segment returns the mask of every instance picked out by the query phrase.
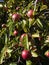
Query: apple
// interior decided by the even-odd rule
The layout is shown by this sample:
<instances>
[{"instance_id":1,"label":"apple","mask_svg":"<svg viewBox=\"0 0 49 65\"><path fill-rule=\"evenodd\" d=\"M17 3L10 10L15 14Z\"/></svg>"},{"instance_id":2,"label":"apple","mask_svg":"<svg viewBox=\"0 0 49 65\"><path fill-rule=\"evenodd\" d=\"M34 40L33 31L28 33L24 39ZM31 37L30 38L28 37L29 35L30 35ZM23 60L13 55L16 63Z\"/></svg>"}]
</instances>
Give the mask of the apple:
<instances>
[{"instance_id":1,"label":"apple","mask_svg":"<svg viewBox=\"0 0 49 65\"><path fill-rule=\"evenodd\" d=\"M20 40L21 42L23 39L25 35L26 37L26 34L25 33L21 35Z\"/></svg>"},{"instance_id":2,"label":"apple","mask_svg":"<svg viewBox=\"0 0 49 65\"><path fill-rule=\"evenodd\" d=\"M17 5L16 10L19 10L21 8L18 6Z\"/></svg>"},{"instance_id":3,"label":"apple","mask_svg":"<svg viewBox=\"0 0 49 65\"><path fill-rule=\"evenodd\" d=\"M33 17L33 10L32 9L27 12L27 16L31 18Z\"/></svg>"},{"instance_id":4,"label":"apple","mask_svg":"<svg viewBox=\"0 0 49 65\"><path fill-rule=\"evenodd\" d=\"M12 20L15 21L21 20L19 19L21 18L20 14L16 13L15 12L12 16Z\"/></svg>"},{"instance_id":5,"label":"apple","mask_svg":"<svg viewBox=\"0 0 49 65\"><path fill-rule=\"evenodd\" d=\"M16 30L14 30L13 34L15 37L18 33L18 31Z\"/></svg>"},{"instance_id":6,"label":"apple","mask_svg":"<svg viewBox=\"0 0 49 65\"><path fill-rule=\"evenodd\" d=\"M46 51L45 54L45 56L49 58L49 51Z\"/></svg>"},{"instance_id":7,"label":"apple","mask_svg":"<svg viewBox=\"0 0 49 65\"><path fill-rule=\"evenodd\" d=\"M30 59L32 55L31 55L30 51L26 50L23 50L22 53L22 57L25 61L26 60Z\"/></svg>"}]
</instances>

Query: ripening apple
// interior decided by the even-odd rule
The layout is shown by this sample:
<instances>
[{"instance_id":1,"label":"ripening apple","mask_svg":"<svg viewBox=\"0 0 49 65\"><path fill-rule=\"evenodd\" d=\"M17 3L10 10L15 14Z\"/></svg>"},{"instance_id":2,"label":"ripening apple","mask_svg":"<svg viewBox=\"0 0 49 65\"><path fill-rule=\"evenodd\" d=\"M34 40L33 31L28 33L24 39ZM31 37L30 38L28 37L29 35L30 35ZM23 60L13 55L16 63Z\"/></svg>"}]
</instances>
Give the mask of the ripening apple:
<instances>
[{"instance_id":1,"label":"ripening apple","mask_svg":"<svg viewBox=\"0 0 49 65\"><path fill-rule=\"evenodd\" d=\"M30 59L32 55L31 55L30 51L26 50L23 50L22 53L22 57L25 61L26 60Z\"/></svg>"},{"instance_id":2,"label":"ripening apple","mask_svg":"<svg viewBox=\"0 0 49 65\"><path fill-rule=\"evenodd\" d=\"M49 51L46 51L45 54L45 56L49 58Z\"/></svg>"},{"instance_id":3,"label":"ripening apple","mask_svg":"<svg viewBox=\"0 0 49 65\"><path fill-rule=\"evenodd\" d=\"M23 39L26 35L26 33L25 33L21 35L20 40L21 42Z\"/></svg>"},{"instance_id":4,"label":"ripening apple","mask_svg":"<svg viewBox=\"0 0 49 65\"><path fill-rule=\"evenodd\" d=\"M14 30L13 34L15 37L18 33L18 31L16 30Z\"/></svg>"},{"instance_id":5,"label":"ripening apple","mask_svg":"<svg viewBox=\"0 0 49 65\"><path fill-rule=\"evenodd\" d=\"M19 19L21 18L20 14L16 13L15 12L12 16L12 20L15 21L21 20Z\"/></svg>"},{"instance_id":6,"label":"ripening apple","mask_svg":"<svg viewBox=\"0 0 49 65\"><path fill-rule=\"evenodd\" d=\"M31 18L33 17L33 10L32 9L28 11L27 14L28 17Z\"/></svg>"}]
</instances>

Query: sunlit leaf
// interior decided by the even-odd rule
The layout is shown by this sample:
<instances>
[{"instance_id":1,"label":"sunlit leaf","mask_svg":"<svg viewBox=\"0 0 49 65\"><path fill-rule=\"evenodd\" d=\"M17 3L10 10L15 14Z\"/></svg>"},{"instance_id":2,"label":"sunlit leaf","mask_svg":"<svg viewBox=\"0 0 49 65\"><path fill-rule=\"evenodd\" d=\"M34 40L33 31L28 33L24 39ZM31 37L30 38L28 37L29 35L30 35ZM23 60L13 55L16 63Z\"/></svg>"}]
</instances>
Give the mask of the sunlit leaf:
<instances>
[{"instance_id":1,"label":"sunlit leaf","mask_svg":"<svg viewBox=\"0 0 49 65\"><path fill-rule=\"evenodd\" d=\"M26 65L33 65L33 62L29 60L27 62L26 60Z\"/></svg>"},{"instance_id":2,"label":"sunlit leaf","mask_svg":"<svg viewBox=\"0 0 49 65\"><path fill-rule=\"evenodd\" d=\"M39 33L36 33L32 34L32 37L35 38L39 37Z\"/></svg>"},{"instance_id":3,"label":"sunlit leaf","mask_svg":"<svg viewBox=\"0 0 49 65\"><path fill-rule=\"evenodd\" d=\"M41 28L43 28L43 24L41 22L39 18L37 20L37 25Z\"/></svg>"},{"instance_id":4,"label":"sunlit leaf","mask_svg":"<svg viewBox=\"0 0 49 65\"><path fill-rule=\"evenodd\" d=\"M38 57L38 54L36 52L32 51L31 50L32 56L33 57Z\"/></svg>"}]
</instances>

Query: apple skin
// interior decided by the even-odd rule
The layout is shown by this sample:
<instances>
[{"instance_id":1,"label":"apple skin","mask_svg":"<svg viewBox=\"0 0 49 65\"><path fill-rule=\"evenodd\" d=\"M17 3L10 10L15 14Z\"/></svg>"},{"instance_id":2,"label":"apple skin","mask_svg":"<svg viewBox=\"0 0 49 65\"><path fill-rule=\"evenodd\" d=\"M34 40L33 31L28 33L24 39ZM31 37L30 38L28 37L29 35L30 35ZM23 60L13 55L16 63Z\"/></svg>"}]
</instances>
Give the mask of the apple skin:
<instances>
[{"instance_id":1,"label":"apple skin","mask_svg":"<svg viewBox=\"0 0 49 65\"><path fill-rule=\"evenodd\" d=\"M18 31L16 30L14 30L13 34L15 37L18 33Z\"/></svg>"},{"instance_id":2,"label":"apple skin","mask_svg":"<svg viewBox=\"0 0 49 65\"><path fill-rule=\"evenodd\" d=\"M20 20L21 17L20 14L16 13L12 15L12 19L13 21L17 21Z\"/></svg>"},{"instance_id":3,"label":"apple skin","mask_svg":"<svg viewBox=\"0 0 49 65\"><path fill-rule=\"evenodd\" d=\"M30 18L34 17L33 16L33 10L29 10L27 13L27 16Z\"/></svg>"},{"instance_id":4,"label":"apple skin","mask_svg":"<svg viewBox=\"0 0 49 65\"><path fill-rule=\"evenodd\" d=\"M25 33L21 35L20 40L21 41L22 41L24 36L26 36L26 33Z\"/></svg>"},{"instance_id":5,"label":"apple skin","mask_svg":"<svg viewBox=\"0 0 49 65\"><path fill-rule=\"evenodd\" d=\"M49 51L47 51L46 53L45 51L45 56L49 58Z\"/></svg>"},{"instance_id":6,"label":"apple skin","mask_svg":"<svg viewBox=\"0 0 49 65\"><path fill-rule=\"evenodd\" d=\"M22 53L22 57L25 61L26 60L30 59L32 55L31 55L30 51L26 50L23 50Z\"/></svg>"}]
</instances>

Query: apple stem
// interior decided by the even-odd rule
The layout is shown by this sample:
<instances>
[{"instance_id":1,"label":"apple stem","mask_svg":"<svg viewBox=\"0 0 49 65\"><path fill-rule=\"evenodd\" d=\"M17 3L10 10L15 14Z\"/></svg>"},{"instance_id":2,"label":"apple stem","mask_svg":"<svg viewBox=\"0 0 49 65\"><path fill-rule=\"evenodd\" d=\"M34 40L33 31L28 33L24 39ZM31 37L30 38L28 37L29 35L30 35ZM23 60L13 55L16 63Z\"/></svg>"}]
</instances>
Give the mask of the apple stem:
<instances>
[{"instance_id":1,"label":"apple stem","mask_svg":"<svg viewBox=\"0 0 49 65\"><path fill-rule=\"evenodd\" d=\"M20 62L24 65L26 65L20 60L20 56L19 56L18 60L18 64Z\"/></svg>"},{"instance_id":2,"label":"apple stem","mask_svg":"<svg viewBox=\"0 0 49 65\"><path fill-rule=\"evenodd\" d=\"M19 64L20 61L20 57L19 55L18 62Z\"/></svg>"}]
</instances>

